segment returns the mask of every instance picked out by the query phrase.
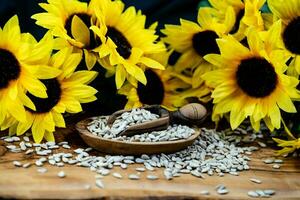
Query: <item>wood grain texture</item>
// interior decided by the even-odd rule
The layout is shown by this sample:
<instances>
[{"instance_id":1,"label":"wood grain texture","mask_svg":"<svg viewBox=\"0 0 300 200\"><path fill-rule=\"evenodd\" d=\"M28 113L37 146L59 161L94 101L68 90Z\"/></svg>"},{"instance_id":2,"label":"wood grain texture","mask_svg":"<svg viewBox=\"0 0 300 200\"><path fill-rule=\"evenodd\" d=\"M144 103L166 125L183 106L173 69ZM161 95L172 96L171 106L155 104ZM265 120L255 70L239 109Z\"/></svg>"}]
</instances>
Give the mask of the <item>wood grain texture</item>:
<instances>
[{"instance_id":1,"label":"wood grain texture","mask_svg":"<svg viewBox=\"0 0 300 200\"><path fill-rule=\"evenodd\" d=\"M189 138L185 140L168 141L156 142L155 143L151 142L135 142L119 141L115 141L108 139L98 137L92 134L87 128L88 125L92 118L88 118L76 124L76 129L78 130L79 134L85 142L87 144L95 149L100 150L98 151L111 154L128 155L154 154L159 153L172 153L183 149L192 144L197 138L200 134L200 130L197 130L195 134L194 134Z\"/></svg>"},{"instance_id":2,"label":"wood grain texture","mask_svg":"<svg viewBox=\"0 0 300 200\"><path fill-rule=\"evenodd\" d=\"M104 177L103 182L106 189L100 189L95 186L95 172L91 172L89 169L73 166L67 166L63 168L55 167L45 164L48 172L44 174L37 173L37 166L32 166L27 169L13 167L12 161L18 160L23 163L28 162L33 162L33 157L26 157L22 154L7 153L0 158L0 198L15 199L13 198L26 199L113 199L164 199L168 200L183 199L248 199L247 193L249 190L262 189L276 189L276 194L272 199L300 199L300 161L293 158L285 158L281 169L273 169L271 165L267 165L262 162L262 159L267 158L273 155L273 150L267 148L252 154L250 164L251 170L240 173L240 176L224 175L226 177L208 176L204 179L196 178L190 175L184 175L178 178L168 181L163 178L163 173L161 169L156 169L153 173L145 172L141 172L141 180L128 180L127 175L131 173L135 173L134 168L139 165L131 166L127 170L123 170L117 167L112 171L118 172L123 175L123 179L117 179L111 176ZM78 147L87 147L78 135L73 128L57 131L57 141L69 140L72 150L63 150L69 152ZM219 195L214 191L217 184L225 184L230 191L228 195ZM159 180L151 181L145 178L147 174L156 174L160 176ZM61 170L65 170L67 176L63 179L57 177L57 173ZM261 185L250 182L249 178L257 178L263 181ZM201 190L208 190L211 194L208 196L199 195ZM92 188L89 190L84 189L86 184L91 184ZM98 155L99 153L93 151L93 154Z\"/></svg>"}]
</instances>

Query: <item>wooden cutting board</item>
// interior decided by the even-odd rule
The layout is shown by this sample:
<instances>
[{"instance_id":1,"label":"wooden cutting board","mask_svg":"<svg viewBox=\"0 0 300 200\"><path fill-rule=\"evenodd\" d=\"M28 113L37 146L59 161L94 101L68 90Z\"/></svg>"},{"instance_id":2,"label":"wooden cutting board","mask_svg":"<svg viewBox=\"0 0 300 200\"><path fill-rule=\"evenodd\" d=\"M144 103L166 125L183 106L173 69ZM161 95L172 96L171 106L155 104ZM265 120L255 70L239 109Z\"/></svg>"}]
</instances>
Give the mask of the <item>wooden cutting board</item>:
<instances>
[{"instance_id":1,"label":"wooden cutting board","mask_svg":"<svg viewBox=\"0 0 300 200\"><path fill-rule=\"evenodd\" d=\"M47 164L45 166L49 171L44 174L38 174L36 165L26 169L13 167L12 161L17 160L21 161L22 163L33 162L33 158L27 157L22 154L7 153L0 158L0 198L17 199L129 199L164 199L168 200L183 199L248 199L247 193L249 190L262 189L276 189L276 194L272 199L300 199L300 161L292 158L284 159L284 163L280 169L273 169L271 165L267 165L262 162L262 159L267 158L273 155L273 150L268 149L264 149L251 155L252 160L250 163L251 170L242 173L238 176L226 175L222 178L217 176L207 177L204 179L197 178L190 175L184 175L169 181L165 180L163 176L163 170L157 168L153 173L145 172L141 172L141 180L129 180L127 176L131 173L136 173L135 168L140 165L131 166L126 171L116 167L113 171L118 172L123 175L123 179L117 179L111 176L104 177L102 180L106 188L102 189L95 187L95 173L86 168L73 166L69 166L62 168L54 167ZM57 132L58 141L68 140L73 149L64 151L68 152L79 147L87 147L73 129L69 129L61 130ZM218 195L214 188L219 184L224 184L230 192L226 195ZM154 174L159 175L159 180L152 181L146 179L146 174ZM66 177L62 179L57 177L57 173L61 170L65 170ZM261 184L256 184L250 181L249 178L258 178L264 182ZM207 196L200 195L200 190L208 190L211 194ZM90 190L84 189L88 183L93 187Z\"/></svg>"}]
</instances>

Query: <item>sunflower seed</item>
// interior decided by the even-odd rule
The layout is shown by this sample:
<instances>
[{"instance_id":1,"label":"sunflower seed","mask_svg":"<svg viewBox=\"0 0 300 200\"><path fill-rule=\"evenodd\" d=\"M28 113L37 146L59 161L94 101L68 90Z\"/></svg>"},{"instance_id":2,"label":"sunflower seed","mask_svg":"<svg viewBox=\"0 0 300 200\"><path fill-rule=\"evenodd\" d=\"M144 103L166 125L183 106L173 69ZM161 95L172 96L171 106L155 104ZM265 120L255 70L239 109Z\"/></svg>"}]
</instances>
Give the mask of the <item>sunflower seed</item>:
<instances>
[{"instance_id":1,"label":"sunflower seed","mask_svg":"<svg viewBox=\"0 0 300 200\"><path fill-rule=\"evenodd\" d=\"M146 171L146 169L142 167L135 168L136 171L142 172Z\"/></svg>"},{"instance_id":2,"label":"sunflower seed","mask_svg":"<svg viewBox=\"0 0 300 200\"><path fill-rule=\"evenodd\" d=\"M67 141L64 141L59 143L57 144L61 146L64 145L68 145L68 142Z\"/></svg>"},{"instance_id":3,"label":"sunflower seed","mask_svg":"<svg viewBox=\"0 0 300 200\"><path fill-rule=\"evenodd\" d=\"M248 191L247 195L248 193L248 196L255 198L261 196L259 194L254 191Z\"/></svg>"},{"instance_id":4,"label":"sunflower seed","mask_svg":"<svg viewBox=\"0 0 300 200\"><path fill-rule=\"evenodd\" d=\"M264 196L265 194L263 190L256 190L255 192L261 196Z\"/></svg>"},{"instance_id":5,"label":"sunflower seed","mask_svg":"<svg viewBox=\"0 0 300 200\"><path fill-rule=\"evenodd\" d=\"M135 174L129 174L128 178L132 180L137 180L141 178L137 175Z\"/></svg>"},{"instance_id":6,"label":"sunflower seed","mask_svg":"<svg viewBox=\"0 0 300 200\"><path fill-rule=\"evenodd\" d=\"M5 142L9 142L10 143L15 141L11 138L9 137L4 139Z\"/></svg>"},{"instance_id":7,"label":"sunflower seed","mask_svg":"<svg viewBox=\"0 0 300 200\"><path fill-rule=\"evenodd\" d=\"M43 166L43 164L40 160L36 160L35 163L35 165L41 167L39 166Z\"/></svg>"},{"instance_id":8,"label":"sunflower seed","mask_svg":"<svg viewBox=\"0 0 300 200\"><path fill-rule=\"evenodd\" d=\"M122 175L118 173L116 173L116 172L112 174L115 178L122 179Z\"/></svg>"},{"instance_id":9,"label":"sunflower seed","mask_svg":"<svg viewBox=\"0 0 300 200\"><path fill-rule=\"evenodd\" d=\"M30 143L28 142L24 144L26 145L25 146L29 148L33 147L34 146Z\"/></svg>"},{"instance_id":10,"label":"sunflower seed","mask_svg":"<svg viewBox=\"0 0 300 200\"><path fill-rule=\"evenodd\" d=\"M270 159L265 159L264 162L266 164L272 164L274 161L274 159L268 158Z\"/></svg>"},{"instance_id":11,"label":"sunflower seed","mask_svg":"<svg viewBox=\"0 0 300 200\"><path fill-rule=\"evenodd\" d=\"M229 193L229 189L228 191L225 187L225 189L218 189L217 192L219 194L224 195L228 193Z\"/></svg>"},{"instance_id":12,"label":"sunflower seed","mask_svg":"<svg viewBox=\"0 0 300 200\"><path fill-rule=\"evenodd\" d=\"M61 171L56 175L60 178L64 178L66 175L64 171Z\"/></svg>"},{"instance_id":13,"label":"sunflower seed","mask_svg":"<svg viewBox=\"0 0 300 200\"><path fill-rule=\"evenodd\" d=\"M152 180L157 180L158 178L158 176L152 175L147 175L147 179Z\"/></svg>"},{"instance_id":14,"label":"sunflower seed","mask_svg":"<svg viewBox=\"0 0 300 200\"><path fill-rule=\"evenodd\" d=\"M279 159L275 159L274 162L274 163L281 164L283 163L283 160Z\"/></svg>"},{"instance_id":15,"label":"sunflower seed","mask_svg":"<svg viewBox=\"0 0 300 200\"><path fill-rule=\"evenodd\" d=\"M13 161L14 166L19 167L23 166L22 165L22 163L18 161Z\"/></svg>"},{"instance_id":16,"label":"sunflower seed","mask_svg":"<svg viewBox=\"0 0 300 200\"><path fill-rule=\"evenodd\" d=\"M61 146L66 149L70 149L71 148L68 144L65 144Z\"/></svg>"},{"instance_id":17,"label":"sunflower seed","mask_svg":"<svg viewBox=\"0 0 300 200\"><path fill-rule=\"evenodd\" d=\"M260 184L263 182L261 180L253 178L252 178L249 180L255 183Z\"/></svg>"},{"instance_id":18,"label":"sunflower seed","mask_svg":"<svg viewBox=\"0 0 300 200\"><path fill-rule=\"evenodd\" d=\"M203 191L200 191L200 195L209 195L210 194L209 191L205 190L201 190Z\"/></svg>"},{"instance_id":19,"label":"sunflower seed","mask_svg":"<svg viewBox=\"0 0 300 200\"><path fill-rule=\"evenodd\" d=\"M192 173L191 174L196 177L203 178L202 174L199 172L195 170L190 172Z\"/></svg>"},{"instance_id":20,"label":"sunflower seed","mask_svg":"<svg viewBox=\"0 0 300 200\"><path fill-rule=\"evenodd\" d=\"M26 142L30 142L30 141L29 137L25 136L24 135L23 140Z\"/></svg>"},{"instance_id":21,"label":"sunflower seed","mask_svg":"<svg viewBox=\"0 0 300 200\"><path fill-rule=\"evenodd\" d=\"M25 151L27 148L25 144L26 143L22 141L22 142L19 143L20 149L23 151Z\"/></svg>"},{"instance_id":22,"label":"sunflower seed","mask_svg":"<svg viewBox=\"0 0 300 200\"><path fill-rule=\"evenodd\" d=\"M110 172L110 170L104 169L101 170L101 175L105 176L109 174Z\"/></svg>"},{"instance_id":23,"label":"sunflower seed","mask_svg":"<svg viewBox=\"0 0 300 200\"><path fill-rule=\"evenodd\" d=\"M31 166L31 163L27 163L22 165L23 168L27 168Z\"/></svg>"},{"instance_id":24,"label":"sunflower seed","mask_svg":"<svg viewBox=\"0 0 300 200\"><path fill-rule=\"evenodd\" d=\"M12 150L16 149L16 146L14 145L7 145L6 148L10 150Z\"/></svg>"},{"instance_id":25,"label":"sunflower seed","mask_svg":"<svg viewBox=\"0 0 300 200\"><path fill-rule=\"evenodd\" d=\"M20 138L16 136L13 136L12 139L15 143L16 142L20 141Z\"/></svg>"},{"instance_id":26,"label":"sunflower seed","mask_svg":"<svg viewBox=\"0 0 300 200\"><path fill-rule=\"evenodd\" d=\"M96 186L103 189L104 187L104 186L103 182L99 179L98 178L95 182Z\"/></svg>"},{"instance_id":27,"label":"sunflower seed","mask_svg":"<svg viewBox=\"0 0 300 200\"><path fill-rule=\"evenodd\" d=\"M275 169L280 169L281 166L278 164L274 164L272 167Z\"/></svg>"},{"instance_id":28,"label":"sunflower seed","mask_svg":"<svg viewBox=\"0 0 300 200\"><path fill-rule=\"evenodd\" d=\"M47 169L45 168L39 168L36 170L40 173L46 173L47 171Z\"/></svg>"},{"instance_id":29,"label":"sunflower seed","mask_svg":"<svg viewBox=\"0 0 300 200\"><path fill-rule=\"evenodd\" d=\"M75 149L74 152L78 154L80 154L85 151L81 148L77 148L79 149Z\"/></svg>"},{"instance_id":30,"label":"sunflower seed","mask_svg":"<svg viewBox=\"0 0 300 200\"><path fill-rule=\"evenodd\" d=\"M34 150L30 149L28 149L25 153L26 155L30 154L34 152Z\"/></svg>"},{"instance_id":31,"label":"sunflower seed","mask_svg":"<svg viewBox=\"0 0 300 200\"><path fill-rule=\"evenodd\" d=\"M275 190L267 189L268 190L263 190L264 193L268 195L274 195L275 194Z\"/></svg>"},{"instance_id":32,"label":"sunflower seed","mask_svg":"<svg viewBox=\"0 0 300 200\"><path fill-rule=\"evenodd\" d=\"M51 165L55 165L56 163L56 161L54 160L48 160L48 163Z\"/></svg>"}]
</instances>

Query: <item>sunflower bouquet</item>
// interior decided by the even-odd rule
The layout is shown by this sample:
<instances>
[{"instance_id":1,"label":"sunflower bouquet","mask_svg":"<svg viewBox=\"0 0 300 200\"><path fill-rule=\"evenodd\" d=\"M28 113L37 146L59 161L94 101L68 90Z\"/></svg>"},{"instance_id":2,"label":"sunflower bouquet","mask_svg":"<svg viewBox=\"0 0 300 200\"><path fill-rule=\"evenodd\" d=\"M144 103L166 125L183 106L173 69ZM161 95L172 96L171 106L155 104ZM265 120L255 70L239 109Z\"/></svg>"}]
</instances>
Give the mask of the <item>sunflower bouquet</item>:
<instances>
[{"instance_id":1,"label":"sunflower bouquet","mask_svg":"<svg viewBox=\"0 0 300 200\"><path fill-rule=\"evenodd\" d=\"M118 94L123 95L128 99L125 108L132 108L150 104L158 104L172 111L190 102L212 103L212 120L218 124L221 118L227 118L232 129L239 127L243 121L249 120L254 130L258 131L263 121L270 131L285 128L289 140L273 139L284 148L280 153L288 153L300 148L300 141L288 130L281 113L297 113L294 101L300 101L300 94L298 88L300 69L300 38L298 33L300 28L300 2L296 0L256 0L209 0L210 7L199 7L197 22L180 19L180 25L167 24L158 34L156 22L146 28L146 16L139 10L132 6L127 8L121 0L91 0L87 3L76 0L49 0L38 5L45 11L32 16L38 25L48 30L45 36L38 42L30 33L21 33L17 16L12 17L0 31L0 130L9 130L9 134L21 135L31 129L34 140L39 143L44 139L53 142L55 127L65 127L64 113L77 113L83 110L81 104L96 101L97 89L101 92L101 88L94 88L88 85L97 78L98 64L108 77L113 77ZM179 55L175 62L170 61L174 53ZM267 4L270 12L261 12Z\"/></svg>"}]
</instances>

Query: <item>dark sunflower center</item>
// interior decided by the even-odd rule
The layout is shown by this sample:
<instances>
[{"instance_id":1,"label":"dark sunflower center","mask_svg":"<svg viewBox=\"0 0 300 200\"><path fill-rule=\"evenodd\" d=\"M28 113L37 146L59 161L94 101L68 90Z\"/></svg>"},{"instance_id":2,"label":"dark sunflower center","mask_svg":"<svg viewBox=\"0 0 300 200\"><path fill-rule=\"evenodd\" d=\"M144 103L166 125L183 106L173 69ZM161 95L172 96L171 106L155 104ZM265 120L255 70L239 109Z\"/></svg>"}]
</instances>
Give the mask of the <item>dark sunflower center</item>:
<instances>
[{"instance_id":1,"label":"dark sunflower center","mask_svg":"<svg viewBox=\"0 0 300 200\"><path fill-rule=\"evenodd\" d=\"M218 35L213 31L206 30L208 31L199 32L193 35L192 41L193 47L198 54L203 57L205 55L213 53L218 54L220 53L216 40L218 37Z\"/></svg>"},{"instance_id":2,"label":"dark sunflower center","mask_svg":"<svg viewBox=\"0 0 300 200\"><path fill-rule=\"evenodd\" d=\"M277 83L277 75L275 71L273 66L266 60L262 58L247 58L249 59L242 60L240 64L236 73L236 77L238 86L246 93L250 96L258 98L265 97L269 95L273 92L276 87Z\"/></svg>"},{"instance_id":3,"label":"dark sunflower center","mask_svg":"<svg viewBox=\"0 0 300 200\"><path fill-rule=\"evenodd\" d=\"M117 51L124 59L128 59L130 57L131 53L132 46L131 45L125 36L119 31L113 27L108 27L108 30L106 36L111 38L111 40L115 43L117 47Z\"/></svg>"},{"instance_id":4,"label":"dark sunflower center","mask_svg":"<svg viewBox=\"0 0 300 200\"><path fill-rule=\"evenodd\" d=\"M91 16L85 13L76 13L71 15L70 15L67 19L65 23L65 29L67 30L67 34L71 37L73 37L72 34L71 28L72 26L72 22L73 18L75 15L81 19L88 28L92 25L91 20ZM85 46L86 49L93 49L99 46L101 43L100 39L95 36L93 32L93 31L90 30L90 44Z\"/></svg>"},{"instance_id":5,"label":"dark sunflower center","mask_svg":"<svg viewBox=\"0 0 300 200\"><path fill-rule=\"evenodd\" d=\"M43 82L47 89L47 92L48 98L40 98L36 97L29 93L27 93L27 95L32 101L36 107L36 111L30 110L32 109L27 108L25 109L33 113L46 113L50 111L51 111L52 108L56 106L59 101L60 100L62 91L61 90L60 84L56 78L53 79L41 80Z\"/></svg>"},{"instance_id":6,"label":"dark sunflower center","mask_svg":"<svg viewBox=\"0 0 300 200\"><path fill-rule=\"evenodd\" d=\"M0 49L0 89L2 89L8 87L10 81L18 79L18 76L19 78L21 72L21 68L19 63L15 56L9 51L4 49Z\"/></svg>"},{"instance_id":7,"label":"dark sunflower center","mask_svg":"<svg viewBox=\"0 0 300 200\"><path fill-rule=\"evenodd\" d=\"M138 95L141 103L149 105L158 104L162 104L164 97L164 87L163 83L160 78L156 73L151 70L146 70L145 73L147 80L147 85L144 85L140 83L138 83L137 92Z\"/></svg>"},{"instance_id":8,"label":"dark sunflower center","mask_svg":"<svg viewBox=\"0 0 300 200\"><path fill-rule=\"evenodd\" d=\"M295 54L300 54L300 36L299 31L300 33L300 16L290 22L285 29L283 33L283 40L286 48L291 52Z\"/></svg>"},{"instance_id":9,"label":"dark sunflower center","mask_svg":"<svg viewBox=\"0 0 300 200\"><path fill-rule=\"evenodd\" d=\"M235 24L233 26L230 32L228 33L233 34L234 34L238 32L240 24L241 21L245 13L245 10L243 9L241 9L236 16Z\"/></svg>"}]
</instances>

